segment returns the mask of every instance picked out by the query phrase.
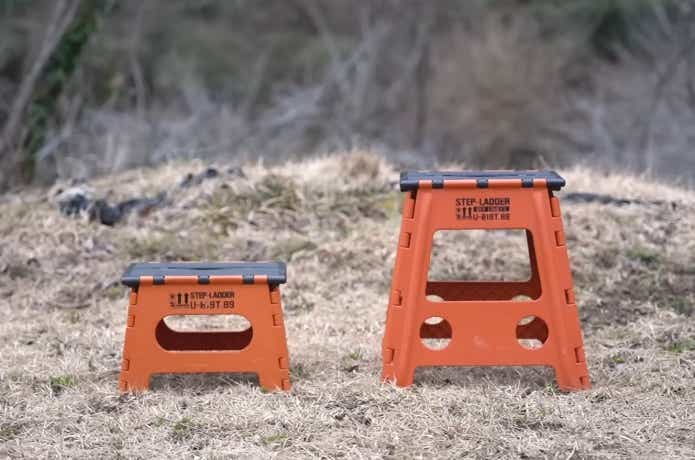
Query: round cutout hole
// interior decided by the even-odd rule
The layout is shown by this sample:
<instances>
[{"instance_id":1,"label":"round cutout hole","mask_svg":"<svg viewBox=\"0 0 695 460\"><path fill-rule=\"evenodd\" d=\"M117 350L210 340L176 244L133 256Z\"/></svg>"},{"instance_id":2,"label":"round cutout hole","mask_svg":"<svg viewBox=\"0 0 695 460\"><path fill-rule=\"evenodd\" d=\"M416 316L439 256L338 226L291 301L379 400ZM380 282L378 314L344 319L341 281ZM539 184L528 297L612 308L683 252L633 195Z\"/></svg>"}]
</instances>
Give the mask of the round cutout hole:
<instances>
[{"instance_id":1,"label":"round cutout hole","mask_svg":"<svg viewBox=\"0 0 695 460\"><path fill-rule=\"evenodd\" d=\"M431 294L426 296L426 300L427 300L431 302L442 302L445 300L440 296L432 294ZM432 318L436 318L438 317L434 317Z\"/></svg>"},{"instance_id":2,"label":"round cutout hole","mask_svg":"<svg viewBox=\"0 0 695 460\"><path fill-rule=\"evenodd\" d=\"M523 295L517 295L511 298L511 301L518 302L524 302L534 300L529 296L525 295L521 294Z\"/></svg>"},{"instance_id":3,"label":"round cutout hole","mask_svg":"<svg viewBox=\"0 0 695 460\"><path fill-rule=\"evenodd\" d=\"M530 350L540 349L548 339L549 332L547 324L542 318L532 315L520 319L516 327L516 337L519 344L524 348Z\"/></svg>"},{"instance_id":4,"label":"round cutout hole","mask_svg":"<svg viewBox=\"0 0 695 460\"><path fill-rule=\"evenodd\" d=\"M437 351L445 349L451 341L452 337L452 329L450 324L446 319L434 316L426 318L420 328L420 336L422 344L428 349Z\"/></svg>"}]
</instances>

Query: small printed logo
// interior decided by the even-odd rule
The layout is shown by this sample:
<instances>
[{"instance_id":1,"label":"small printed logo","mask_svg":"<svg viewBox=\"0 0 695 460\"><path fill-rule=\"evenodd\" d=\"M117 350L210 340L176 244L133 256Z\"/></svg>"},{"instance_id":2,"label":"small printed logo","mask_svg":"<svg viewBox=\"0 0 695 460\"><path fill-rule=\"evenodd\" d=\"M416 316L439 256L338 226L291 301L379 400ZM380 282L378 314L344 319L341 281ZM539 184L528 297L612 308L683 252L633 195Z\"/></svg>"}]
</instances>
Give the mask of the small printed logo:
<instances>
[{"instance_id":1,"label":"small printed logo","mask_svg":"<svg viewBox=\"0 0 695 460\"><path fill-rule=\"evenodd\" d=\"M174 293L170 294L170 307L174 308L189 307L189 293L184 293L178 292L180 293Z\"/></svg>"},{"instance_id":2,"label":"small printed logo","mask_svg":"<svg viewBox=\"0 0 695 460\"><path fill-rule=\"evenodd\" d=\"M511 198L507 197L488 197L484 198L466 197L460 197L455 199L455 215L457 220L488 221L511 220Z\"/></svg>"}]
</instances>

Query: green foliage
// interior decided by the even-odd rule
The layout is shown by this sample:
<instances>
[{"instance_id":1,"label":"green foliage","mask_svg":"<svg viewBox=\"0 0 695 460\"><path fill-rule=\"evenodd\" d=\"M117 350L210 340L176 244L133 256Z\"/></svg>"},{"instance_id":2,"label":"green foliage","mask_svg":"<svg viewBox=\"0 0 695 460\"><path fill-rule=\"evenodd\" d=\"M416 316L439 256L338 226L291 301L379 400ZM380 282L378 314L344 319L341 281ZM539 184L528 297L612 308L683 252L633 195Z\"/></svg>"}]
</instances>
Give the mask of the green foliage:
<instances>
[{"instance_id":1,"label":"green foliage","mask_svg":"<svg viewBox=\"0 0 695 460\"><path fill-rule=\"evenodd\" d=\"M77 384L77 380L75 376L71 375L61 375L59 376L54 376L50 377L49 381L49 385L54 395L59 395L64 389L75 386Z\"/></svg>"},{"instance_id":2,"label":"green foliage","mask_svg":"<svg viewBox=\"0 0 695 460\"><path fill-rule=\"evenodd\" d=\"M176 441L180 442L184 441L188 439L192 436L194 432L195 426L192 420L188 417L183 417L173 425L171 432L171 437Z\"/></svg>"},{"instance_id":3,"label":"green foliage","mask_svg":"<svg viewBox=\"0 0 695 460\"><path fill-rule=\"evenodd\" d=\"M610 359L613 363L618 364L624 364L626 361L625 357L621 355L617 354L619 355L614 355L610 357Z\"/></svg>"},{"instance_id":4,"label":"green foliage","mask_svg":"<svg viewBox=\"0 0 695 460\"><path fill-rule=\"evenodd\" d=\"M390 192L392 193L382 194L378 195L375 199L375 206L384 211L387 217L392 218L400 218L401 212L402 203L402 199L401 195L397 192Z\"/></svg>"},{"instance_id":5,"label":"green foliage","mask_svg":"<svg viewBox=\"0 0 695 460\"><path fill-rule=\"evenodd\" d=\"M297 8L288 2L264 2L242 1L227 2L219 1L189 2L183 5L166 2L156 2L156 16L149 8L139 52L142 66L152 90L162 99L180 96L182 72L215 94L224 94L229 100L250 106L250 115L271 103L273 92L278 86L303 85L316 82L323 78L329 56L322 38ZM350 49L354 43L347 43L340 37L335 37L340 49ZM114 54L113 47L104 42L99 48ZM114 21L123 21L127 13L124 9ZM186 33L173 33L184 29Z\"/></svg>"},{"instance_id":6,"label":"green foliage","mask_svg":"<svg viewBox=\"0 0 695 460\"><path fill-rule=\"evenodd\" d=\"M19 423L10 421L0 422L0 442L8 442L17 437L24 431L25 427L24 423Z\"/></svg>"},{"instance_id":7,"label":"green foliage","mask_svg":"<svg viewBox=\"0 0 695 460\"><path fill-rule=\"evenodd\" d=\"M667 299L666 305L674 311L678 313L690 317L695 311L695 301L691 298L682 295L678 296L674 296Z\"/></svg>"},{"instance_id":8,"label":"green foliage","mask_svg":"<svg viewBox=\"0 0 695 460\"><path fill-rule=\"evenodd\" d=\"M76 378L71 375L63 375L59 376L55 376L50 378L50 386L57 386L68 387L76 385Z\"/></svg>"},{"instance_id":9,"label":"green foliage","mask_svg":"<svg viewBox=\"0 0 695 460\"><path fill-rule=\"evenodd\" d=\"M660 261L662 257L661 253L647 248L641 247L635 247L627 250L627 256L631 259L638 261L646 265L655 265Z\"/></svg>"},{"instance_id":10,"label":"green foliage","mask_svg":"<svg viewBox=\"0 0 695 460\"><path fill-rule=\"evenodd\" d=\"M29 107L26 117L27 135L23 144L24 156L21 171L26 180L31 180L34 174L36 158L36 154L46 140L47 129L57 114L57 106L59 99L72 75L79 64L79 59L92 33L98 28L98 15L103 7L102 0L83 0L76 18L64 34L45 68L34 96Z\"/></svg>"},{"instance_id":11,"label":"green foliage","mask_svg":"<svg viewBox=\"0 0 695 460\"><path fill-rule=\"evenodd\" d=\"M300 362L295 362L293 361L291 365L291 374L293 379L297 380L306 379L310 377L310 372L304 364Z\"/></svg>"},{"instance_id":12,"label":"green foliage","mask_svg":"<svg viewBox=\"0 0 695 460\"><path fill-rule=\"evenodd\" d=\"M350 352L348 355L349 358L356 361L361 360L364 358L363 354L361 350L357 350Z\"/></svg>"},{"instance_id":13,"label":"green foliage","mask_svg":"<svg viewBox=\"0 0 695 460\"><path fill-rule=\"evenodd\" d=\"M165 425L168 421L165 417L159 416L158 416L152 421L151 425L155 427L161 427Z\"/></svg>"},{"instance_id":14,"label":"green foliage","mask_svg":"<svg viewBox=\"0 0 695 460\"><path fill-rule=\"evenodd\" d=\"M621 48L636 52L640 51L636 36L641 24L658 21L656 10L660 8L668 10L675 10L679 4L678 0L533 0L529 3L546 23L562 23L568 20L582 24L589 24L592 28L588 38L589 43L596 53L608 60L616 61L620 58L616 49Z\"/></svg>"},{"instance_id":15,"label":"green foliage","mask_svg":"<svg viewBox=\"0 0 695 460\"><path fill-rule=\"evenodd\" d=\"M667 348L668 351L679 354L686 352L695 350L695 340L691 339L683 339L683 340L671 343Z\"/></svg>"},{"instance_id":16,"label":"green foliage","mask_svg":"<svg viewBox=\"0 0 695 460\"><path fill-rule=\"evenodd\" d=\"M263 445L281 444L285 442L288 438L289 437L285 434L277 434L268 436L262 438Z\"/></svg>"},{"instance_id":17,"label":"green foliage","mask_svg":"<svg viewBox=\"0 0 695 460\"><path fill-rule=\"evenodd\" d=\"M124 293L126 292L123 287L117 284L114 284L107 287L104 291L104 296L111 301L120 300L124 298Z\"/></svg>"}]
</instances>

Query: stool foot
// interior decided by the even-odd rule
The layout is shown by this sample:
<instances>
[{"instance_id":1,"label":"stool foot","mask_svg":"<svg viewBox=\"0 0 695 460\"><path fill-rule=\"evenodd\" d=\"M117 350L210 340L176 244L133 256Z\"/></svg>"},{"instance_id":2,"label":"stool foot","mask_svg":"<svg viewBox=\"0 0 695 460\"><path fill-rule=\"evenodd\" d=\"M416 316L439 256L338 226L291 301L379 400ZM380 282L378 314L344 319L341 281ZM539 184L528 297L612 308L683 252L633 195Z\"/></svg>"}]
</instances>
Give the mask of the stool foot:
<instances>
[{"instance_id":1,"label":"stool foot","mask_svg":"<svg viewBox=\"0 0 695 460\"><path fill-rule=\"evenodd\" d=\"M389 367L384 369L382 373L382 382L386 383L390 383L394 384L399 387L408 387L412 385L414 380L415 368L404 369L396 371L393 367Z\"/></svg>"},{"instance_id":2,"label":"stool foot","mask_svg":"<svg viewBox=\"0 0 695 460\"><path fill-rule=\"evenodd\" d=\"M258 373L259 386L267 391L289 391L291 387L290 381L287 375L278 374L262 373Z\"/></svg>"},{"instance_id":3,"label":"stool foot","mask_svg":"<svg viewBox=\"0 0 695 460\"><path fill-rule=\"evenodd\" d=\"M129 373L124 377L123 375L119 381L119 389L122 393L131 392L143 392L149 390L150 374L133 375Z\"/></svg>"},{"instance_id":4,"label":"stool foot","mask_svg":"<svg viewBox=\"0 0 695 460\"><path fill-rule=\"evenodd\" d=\"M574 391L586 389L590 389L591 386L588 375L588 369L583 369L586 375L582 376L578 375L574 375L564 369L560 366L553 368L555 369L556 381L560 390L565 391Z\"/></svg>"}]
</instances>

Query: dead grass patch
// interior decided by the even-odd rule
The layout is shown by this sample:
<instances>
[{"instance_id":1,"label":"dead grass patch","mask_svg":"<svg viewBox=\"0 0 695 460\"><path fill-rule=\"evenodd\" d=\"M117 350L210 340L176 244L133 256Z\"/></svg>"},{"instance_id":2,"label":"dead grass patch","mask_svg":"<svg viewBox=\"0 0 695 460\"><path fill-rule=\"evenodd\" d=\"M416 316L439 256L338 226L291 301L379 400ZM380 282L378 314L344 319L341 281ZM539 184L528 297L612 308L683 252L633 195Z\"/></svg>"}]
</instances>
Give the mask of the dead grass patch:
<instances>
[{"instance_id":1,"label":"dead grass patch","mask_svg":"<svg viewBox=\"0 0 695 460\"><path fill-rule=\"evenodd\" d=\"M223 173L198 185L171 192L169 203L145 217L134 216L113 228L60 216L44 190L34 190L0 203L0 309L5 319L0 325L0 455L36 457L276 457L465 458L618 458L622 457L687 458L695 455L692 427L695 423L695 321L693 317L695 270L695 197L691 192L635 178L612 176L598 184L585 180L586 170L567 171L568 190L606 192L620 197L664 200L662 204L564 204L563 213L594 390L564 395L555 388L549 368L466 368L418 369L415 387L405 390L379 384L380 347L399 224L400 195L395 186L398 174L380 158L361 153L268 168L254 164L244 168L245 177ZM282 288L294 386L290 394L263 394L252 375L157 376L150 394L121 396L117 392L127 293L115 283L128 263L138 260L259 259L278 257L289 260L289 283ZM173 189L187 172L198 173L205 165L180 163L98 179L89 185L95 192L123 198ZM504 240L470 250L489 260L494 270L509 251ZM457 247L442 246L442 257L447 261L470 242L457 240Z\"/></svg>"}]
</instances>

